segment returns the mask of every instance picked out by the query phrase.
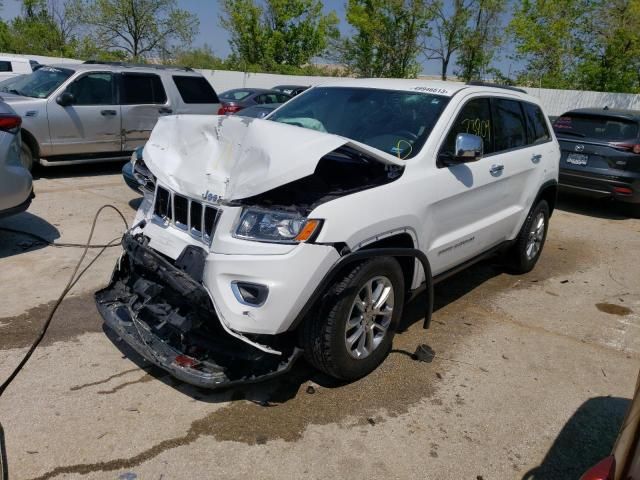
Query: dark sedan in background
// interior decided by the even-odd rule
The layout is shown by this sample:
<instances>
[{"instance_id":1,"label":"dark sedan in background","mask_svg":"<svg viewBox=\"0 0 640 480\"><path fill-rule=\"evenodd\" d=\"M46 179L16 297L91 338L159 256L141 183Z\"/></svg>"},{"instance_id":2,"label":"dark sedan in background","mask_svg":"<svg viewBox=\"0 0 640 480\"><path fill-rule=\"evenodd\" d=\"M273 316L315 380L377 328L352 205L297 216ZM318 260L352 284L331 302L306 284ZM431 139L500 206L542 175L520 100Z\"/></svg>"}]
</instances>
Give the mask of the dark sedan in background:
<instances>
[{"instance_id":1,"label":"dark sedan in background","mask_svg":"<svg viewBox=\"0 0 640 480\"><path fill-rule=\"evenodd\" d=\"M560 165L560 187L565 190L600 198L609 198L630 204L633 214L640 214L640 111L590 108L572 110L557 118L553 126L562 150Z\"/></svg>"},{"instance_id":2,"label":"dark sedan in background","mask_svg":"<svg viewBox=\"0 0 640 480\"><path fill-rule=\"evenodd\" d=\"M293 97L301 93L310 88L309 86L291 85L279 85L272 88L272 89L286 94Z\"/></svg>"},{"instance_id":3,"label":"dark sedan in background","mask_svg":"<svg viewBox=\"0 0 640 480\"><path fill-rule=\"evenodd\" d=\"M251 88L239 88L226 91L219 95L221 106L218 111L218 115L232 114L250 106L266 104L283 103L289 100L292 97L279 91L265 89Z\"/></svg>"}]
</instances>

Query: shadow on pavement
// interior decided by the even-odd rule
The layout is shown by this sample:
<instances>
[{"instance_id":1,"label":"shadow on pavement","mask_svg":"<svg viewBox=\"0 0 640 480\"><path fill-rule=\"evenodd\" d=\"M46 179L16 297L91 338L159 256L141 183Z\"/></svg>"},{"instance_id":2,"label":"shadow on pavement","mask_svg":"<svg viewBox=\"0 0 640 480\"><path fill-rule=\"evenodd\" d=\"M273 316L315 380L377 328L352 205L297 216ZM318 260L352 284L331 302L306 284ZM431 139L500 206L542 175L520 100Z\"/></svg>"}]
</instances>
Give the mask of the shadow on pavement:
<instances>
[{"instance_id":1,"label":"shadow on pavement","mask_svg":"<svg viewBox=\"0 0 640 480\"><path fill-rule=\"evenodd\" d=\"M619 430L631 401L627 399L615 397L594 397L582 404L565 424L539 466L529 471L523 476L521 480L578 480L585 471L602 459L610 454Z\"/></svg>"},{"instance_id":2,"label":"shadow on pavement","mask_svg":"<svg viewBox=\"0 0 640 480\"><path fill-rule=\"evenodd\" d=\"M0 259L6 258L26 252L46 247L49 244L35 237L26 234L10 232L4 229L18 230L31 233L38 237L41 237L49 242L53 242L60 237L60 232L56 227L45 220L27 211L7 218L0 219Z\"/></svg>"},{"instance_id":3,"label":"shadow on pavement","mask_svg":"<svg viewBox=\"0 0 640 480\"><path fill-rule=\"evenodd\" d=\"M101 162L86 164L59 166L51 166L45 167L41 166L37 166L32 173L34 180L41 179L69 178L76 177L90 177L104 175L112 175L121 172L123 166L126 161L121 161Z\"/></svg>"},{"instance_id":4,"label":"shadow on pavement","mask_svg":"<svg viewBox=\"0 0 640 480\"><path fill-rule=\"evenodd\" d=\"M610 199L596 199L588 197L566 193L559 193L556 208L567 212L604 219L613 220L624 220L632 218L629 205L613 201Z\"/></svg>"}]
</instances>

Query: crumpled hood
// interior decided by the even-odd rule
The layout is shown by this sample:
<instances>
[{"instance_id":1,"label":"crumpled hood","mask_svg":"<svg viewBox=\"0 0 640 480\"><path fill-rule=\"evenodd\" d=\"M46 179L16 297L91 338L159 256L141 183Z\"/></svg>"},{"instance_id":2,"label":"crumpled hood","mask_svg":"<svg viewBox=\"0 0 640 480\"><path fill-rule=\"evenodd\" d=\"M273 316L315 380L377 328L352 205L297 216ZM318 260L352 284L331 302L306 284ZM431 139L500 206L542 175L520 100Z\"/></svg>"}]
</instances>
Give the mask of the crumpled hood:
<instances>
[{"instance_id":1,"label":"crumpled hood","mask_svg":"<svg viewBox=\"0 0 640 480\"><path fill-rule=\"evenodd\" d=\"M312 174L323 156L342 146L350 146L385 164L400 165L405 164L391 155L355 141L335 135L272 121L231 116L177 115L160 118L144 148L143 156L146 165L161 183L187 196L214 199L235 200L254 196Z\"/></svg>"}]
</instances>

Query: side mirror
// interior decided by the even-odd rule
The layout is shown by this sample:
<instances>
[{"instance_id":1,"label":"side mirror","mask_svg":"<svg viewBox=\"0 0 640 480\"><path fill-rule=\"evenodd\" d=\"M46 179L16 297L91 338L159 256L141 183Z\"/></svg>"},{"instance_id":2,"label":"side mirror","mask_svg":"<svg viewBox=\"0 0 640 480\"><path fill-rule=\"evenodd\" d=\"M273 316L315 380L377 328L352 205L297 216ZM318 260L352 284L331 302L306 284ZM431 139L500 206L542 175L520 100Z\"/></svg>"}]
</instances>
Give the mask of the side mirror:
<instances>
[{"instance_id":1,"label":"side mirror","mask_svg":"<svg viewBox=\"0 0 640 480\"><path fill-rule=\"evenodd\" d=\"M65 107L72 105L75 101L75 99L74 95L68 92L64 92L58 96L56 100L57 103L62 106Z\"/></svg>"},{"instance_id":2,"label":"side mirror","mask_svg":"<svg viewBox=\"0 0 640 480\"><path fill-rule=\"evenodd\" d=\"M475 162L481 159L483 155L483 139L476 135L465 133L461 133L456 136L454 162L459 163Z\"/></svg>"}]
</instances>

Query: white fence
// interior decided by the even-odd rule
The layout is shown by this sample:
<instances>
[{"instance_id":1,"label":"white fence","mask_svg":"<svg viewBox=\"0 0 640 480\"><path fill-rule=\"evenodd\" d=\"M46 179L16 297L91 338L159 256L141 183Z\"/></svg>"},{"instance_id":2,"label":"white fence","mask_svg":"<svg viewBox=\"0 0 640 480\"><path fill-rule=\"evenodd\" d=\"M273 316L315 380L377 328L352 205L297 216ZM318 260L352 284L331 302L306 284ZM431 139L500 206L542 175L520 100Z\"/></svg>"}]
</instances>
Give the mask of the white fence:
<instances>
[{"instance_id":1,"label":"white fence","mask_svg":"<svg viewBox=\"0 0 640 480\"><path fill-rule=\"evenodd\" d=\"M531 95L539 98L546 113L552 116L557 116L571 109L586 107L604 107L640 110L640 95L634 94L613 93L586 91L546 89L536 88L523 88ZM335 77L285 75L216 70L199 70L207 79L218 93L233 88L247 87L262 88L270 88L280 84L303 85L314 85L336 81ZM37 60L41 63L81 63L73 59L27 55L28 58ZM428 79L419 79L415 82L428 82Z\"/></svg>"}]
</instances>

